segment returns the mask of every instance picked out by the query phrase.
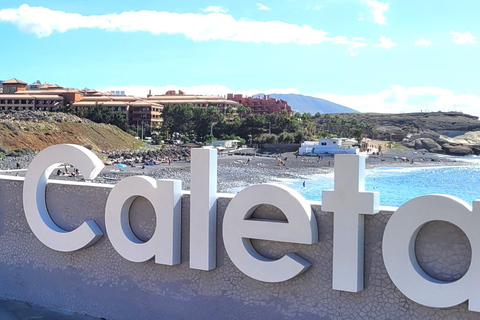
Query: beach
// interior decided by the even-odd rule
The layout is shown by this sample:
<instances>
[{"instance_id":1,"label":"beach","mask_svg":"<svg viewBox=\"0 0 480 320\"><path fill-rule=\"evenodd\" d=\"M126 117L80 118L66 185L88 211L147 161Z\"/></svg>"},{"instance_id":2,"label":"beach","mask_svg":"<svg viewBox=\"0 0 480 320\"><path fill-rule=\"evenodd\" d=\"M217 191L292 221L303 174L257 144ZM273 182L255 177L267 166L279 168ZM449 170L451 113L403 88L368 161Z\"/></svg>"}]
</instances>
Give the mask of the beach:
<instances>
[{"instance_id":1,"label":"beach","mask_svg":"<svg viewBox=\"0 0 480 320\"><path fill-rule=\"evenodd\" d=\"M244 187L249 185L270 182L280 179L308 179L313 175L329 173L333 171L335 162L333 155L324 156L320 159L316 157L307 157L295 156L292 152L278 154L260 153L253 149L243 149L236 155L222 155L218 157L218 192L229 192L233 189ZM118 163L107 165L93 182L113 184L122 179L129 176L144 175L159 179L177 179L182 181L182 190L190 190L190 163L183 158L181 160L175 159L169 163L165 162L155 165L144 165L140 163L133 166L119 167ZM366 168L389 167L421 167L463 165L468 165L457 158L430 153L420 154L412 150L387 149L383 154L366 156ZM2 174L24 176L25 170L35 155L31 154L20 157L4 157L0 164L0 170L10 170ZM82 176L53 175L50 178L73 181L83 181ZM73 172L75 168L66 166L69 172ZM21 171L16 171L17 163L20 167ZM121 162L121 158L115 161Z\"/></svg>"}]
</instances>

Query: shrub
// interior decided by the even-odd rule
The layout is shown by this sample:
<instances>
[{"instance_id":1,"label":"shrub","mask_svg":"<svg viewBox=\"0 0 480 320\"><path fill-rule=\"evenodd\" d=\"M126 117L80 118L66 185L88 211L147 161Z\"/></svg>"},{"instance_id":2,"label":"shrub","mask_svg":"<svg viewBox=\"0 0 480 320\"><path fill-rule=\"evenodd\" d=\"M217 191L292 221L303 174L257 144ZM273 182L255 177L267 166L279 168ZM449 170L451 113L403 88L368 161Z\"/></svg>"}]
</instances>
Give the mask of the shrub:
<instances>
[{"instance_id":1,"label":"shrub","mask_svg":"<svg viewBox=\"0 0 480 320\"><path fill-rule=\"evenodd\" d=\"M22 147L24 148L19 148L11 151L7 153L6 152L6 156L15 157L17 157L28 154L34 152L28 147Z\"/></svg>"},{"instance_id":2,"label":"shrub","mask_svg":"<svg viewBox=\"0 0 480 320\"><path fill-rule=\"evenodd\" d=\"M162 143L162 138L164 138L160 135L152 135L152 138L153 144L157 145L161 145Z\"/></svg>"},{"instance_id":3,"label":"shrub","mask_svg":"<svg viewBox=\"0 0 480 320\"><path fill-rule=\"evenodd\" d=\"M277 136L273 134L261 134L258 139L258 142L261 143L273 143L271 144L277 143Z\"/></svg>"},{"instance_id":4,"label":"shrub","mask_svg":"<svg viewBox=\"0 0 480 320\"><path fill-rule=\"evenodd\" d=\"M212 135L206 135L204 138L204 142L207 143L214 142L212 141L217 141L217 139Z\"/></svg>"},{"instance_id":5,"label":"shrub","mask_svg":"<svg viewBox=\"0 0 480 320\"><path fill-rule=\"evenodd\" d=\"M278 138L278 142L281 143L289 144L294 143L295 139L293 134L291 133L284 132L280 134Z\"/></svg>"}]
</instances>

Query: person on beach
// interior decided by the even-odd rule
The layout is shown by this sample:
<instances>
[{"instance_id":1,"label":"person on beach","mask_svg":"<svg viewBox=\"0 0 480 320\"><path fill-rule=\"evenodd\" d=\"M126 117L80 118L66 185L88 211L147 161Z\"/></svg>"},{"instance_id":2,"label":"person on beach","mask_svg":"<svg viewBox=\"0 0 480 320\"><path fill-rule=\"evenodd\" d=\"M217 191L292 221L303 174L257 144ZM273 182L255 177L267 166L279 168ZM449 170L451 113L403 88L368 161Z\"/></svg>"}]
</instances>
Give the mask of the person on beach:
<instances>
[{"instance_id":1,"label":"person on beach","mask_svg":"<svg viewBox=\"0 0 480 320\"><path fill-rule=\"evenodd\" d=\"M306 186L306 181L303 181L303 188L307 187Z\"/></svg>"}]
</instances>

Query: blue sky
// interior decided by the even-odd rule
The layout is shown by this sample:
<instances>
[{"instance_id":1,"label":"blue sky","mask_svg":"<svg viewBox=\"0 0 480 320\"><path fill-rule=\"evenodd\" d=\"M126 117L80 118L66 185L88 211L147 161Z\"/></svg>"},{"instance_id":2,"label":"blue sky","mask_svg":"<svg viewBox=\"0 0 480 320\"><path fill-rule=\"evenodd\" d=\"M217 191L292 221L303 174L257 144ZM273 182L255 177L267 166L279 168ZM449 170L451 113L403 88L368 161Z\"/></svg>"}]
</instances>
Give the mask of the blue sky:
<instances>
[{"instance_id":1,"label":"blue sky","mask_svg":"<svg viewBox=\"0 0 480 320\"><path fill-rule=\"evenodd\" d=\"M394 0L390 1L372 0L195 1L72 1L44 0L20 1L10 0L0 2L1 62L0 79L18 78L27 82L39 80L76 88L124 89L130 94L145 96L150 88L157 95L169 89L184 89L187 93L222 94L229 92L256 93L298 93L320 97L363 111L390 112L430 110L453 110L480 115L480 24L477 16L480 11L480 1Z\"/></svg>"}]
</instances>

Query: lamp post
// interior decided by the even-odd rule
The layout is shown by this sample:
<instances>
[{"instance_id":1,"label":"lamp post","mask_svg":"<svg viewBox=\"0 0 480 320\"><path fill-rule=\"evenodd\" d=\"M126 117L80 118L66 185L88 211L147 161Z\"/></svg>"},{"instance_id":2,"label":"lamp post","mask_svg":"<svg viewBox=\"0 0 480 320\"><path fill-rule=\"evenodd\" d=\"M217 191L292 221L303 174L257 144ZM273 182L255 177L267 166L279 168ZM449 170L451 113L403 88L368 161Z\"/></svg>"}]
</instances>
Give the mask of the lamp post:
<instances>
[{"instance_id":1,"label":"lamp post","mask_svg":"<svg viewBox=\"0 0 480 320\"><path fill-rule=\"evenodd\" d=\"M141 120L142 130L141 140L143 141L144 139L144 123L146 122L142 121Z\"/></svg>"},{"instance_id":2,"label":"lamp post","mask_svg":"<svg viewBox=\"0 0 480 320\"><path fill-rule=\"evenodd\" d=\"M271 123L269 120L269 134L271 134Z\"/></svg>"},{"instance_id":3,"label":"lamp post","mask_svg":"<svg viewBox=\"0 0 480 320\"><path fill-rule=\"evenodd\" d=\"M252 136L250 133L248 136L250 140L250 146L252 146Z\"/></svg>"}]
</instances>

